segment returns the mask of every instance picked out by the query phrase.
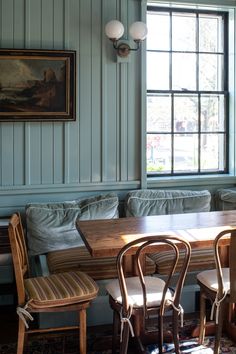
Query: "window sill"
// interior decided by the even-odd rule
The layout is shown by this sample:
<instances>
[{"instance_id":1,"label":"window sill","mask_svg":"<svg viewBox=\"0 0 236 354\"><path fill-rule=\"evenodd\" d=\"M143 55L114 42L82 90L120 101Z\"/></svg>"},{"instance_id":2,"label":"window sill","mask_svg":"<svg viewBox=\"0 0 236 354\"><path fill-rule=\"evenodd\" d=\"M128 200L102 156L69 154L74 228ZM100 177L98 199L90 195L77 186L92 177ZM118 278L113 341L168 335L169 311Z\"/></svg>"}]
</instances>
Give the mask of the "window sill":
<instances>
[{"instance_id":1,"label":"window sill","mask_svg":"<svg viewBox=\"0 0 236 354\"><path fill-rule=\"evenodd\" d=\"M214 184L218 189L220 184L222 186L228 185L226 186L231 186L236 184L236 176L228 174L229 175L217 175L205 176L207 175L201 176L192 176L158 177L147 177L147 188L179 187L204 186L214 187Z\"/></svg>"}]
</instances>

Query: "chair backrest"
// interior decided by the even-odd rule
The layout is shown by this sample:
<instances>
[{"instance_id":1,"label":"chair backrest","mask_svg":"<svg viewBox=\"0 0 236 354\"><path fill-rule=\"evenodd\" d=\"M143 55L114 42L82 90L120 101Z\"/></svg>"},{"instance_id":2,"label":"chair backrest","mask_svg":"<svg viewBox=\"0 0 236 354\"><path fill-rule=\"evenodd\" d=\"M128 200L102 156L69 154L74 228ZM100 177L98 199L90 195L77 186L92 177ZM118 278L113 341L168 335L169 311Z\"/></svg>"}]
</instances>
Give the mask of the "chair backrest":
<instances>
[{"instance_id":1,"label":"chair backrest","mask_svg":"<svg viewBox=\"0 0 236 354\"><path fill-rule=\"evenodd\" d=\"M131 253L131 248L135 247L135 251L134 264L137 271L143 294L144 313L146 318L148 317L147 298L147 291L141 263L141 257L144 257L144 253L155 253L159 251L153 246L158 246L158 244L165 244L165 249L172 249L173 253L173 257L170 261L170 268L167 277L160 306L162 312L165 306L165 298L168 288L173 285L173 277L179 257L179 247L183 252L183 257L182 266L178 275L177 281L174 285L175 289L173 299L174 306L178 307L179 305L181 293L186 275L190 258L191 250L189 242L178 236L166 235L157 235L155 236L143 237L133 241L123 247L119 253L117 259L117 268L122 300L124 314L126 315L130 313L130 307L128 299L128 295L124 270L124 256Z\"/></svg>"},{"instance_id":2,"label":"chair backrest","mask_svg":"<svg viewBox=\"0 0 236 354\"><path fill-rule=\"evenodd\" d=\"M15 275L17 289L18 297L18 301L19 305L23 305L25 302L25 297L24 278L27 278L29 275L29 262L28 258L26 245L25 240L20 214L18 213L12 215L9 224L8 231L11 248Z\"/></svg>"},{"instance_id":3,"label":"chair backrest","mask_svg":"<svg viewBox=\"0 0 236 354\"><path fill-rule=\"evenodd\" d=\"M225 295L224 292L224 283L223 279L222 270L220 247L221 242L222 238L227 237L225 236L230 236L229 255L229 261L230 283L230 294L229 301L233 303L236 303L236 229L231 229L233 230L225 230L219 233L215 239L214 244L215 257L218 283L218 299L220 299Z\"/></svg>"}]
</instances>

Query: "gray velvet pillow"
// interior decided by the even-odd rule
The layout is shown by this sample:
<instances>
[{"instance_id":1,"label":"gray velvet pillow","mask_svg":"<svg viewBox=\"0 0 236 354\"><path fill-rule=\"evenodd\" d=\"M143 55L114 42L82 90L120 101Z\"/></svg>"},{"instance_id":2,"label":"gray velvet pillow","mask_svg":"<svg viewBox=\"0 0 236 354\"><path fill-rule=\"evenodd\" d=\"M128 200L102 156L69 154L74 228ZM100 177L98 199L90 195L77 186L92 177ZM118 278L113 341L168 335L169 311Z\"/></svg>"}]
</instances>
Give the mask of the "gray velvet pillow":
<instances>
[{"instance_id":1,"label":"gray velvet pillow","mask_svg":"<svg viewBox=\"0 0 236 354\"><path fill-rule=\"evenodd\" d=\"M136 217L152 215L177 214L178 213L201 212L208 211L210 210L211 195L209 191L205 190L200 191L176 190L140 190L136 191L132 191L128 193L126 198L125 205L125 210L126 216L132 216Z\"/></svg>"},{"instance_id":2,"label":"gray velvet pillow","mask_svg":"<svg viewBox=\"0 0 236 354\"><path fill-rule=\"evenodd\" d=\"M217 191L216 198L217 208L220 210L232 210L236 209L236 188L229 188L227 189L221 189Z\"/></svg>"},{"instance_id":3,"label":"gray velvet pillow","mask_svg":"<svg viewBox=\"0 0 236 354\"><path fill-rule=\"evenodd\" d=\"M26 214L27 234L29 254L34 255L44 254L50 251L75 247L80 246L84 244L77 230L75 225L77 218L82 220L99 219L103 219L118 218L118 198L113 192L105 195L101 195L81 200L61 203L55 203L41 204L35 203L27 205L26 210Z\"/></svg>"}]
</instances>

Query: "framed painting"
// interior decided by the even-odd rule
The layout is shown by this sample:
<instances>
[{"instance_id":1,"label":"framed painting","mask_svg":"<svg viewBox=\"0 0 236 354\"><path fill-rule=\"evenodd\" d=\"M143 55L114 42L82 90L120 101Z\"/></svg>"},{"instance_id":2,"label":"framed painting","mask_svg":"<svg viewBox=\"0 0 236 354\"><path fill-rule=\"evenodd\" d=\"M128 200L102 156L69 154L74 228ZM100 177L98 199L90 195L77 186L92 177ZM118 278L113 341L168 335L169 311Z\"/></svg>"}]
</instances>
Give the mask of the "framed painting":
<instances>
[{"instance_id":1,"label":"framed painting","mask_svg":"<svg viewBox=\"0 0 236 354\"><path fill-rule=\"evenodd\" d=\"M40 50L0 49L0 121L72 121L76 119L75 104L76 89L75 85L76 81L75 65L76 57L75 51L51 50Z\"/></svg>"}]
</instances>

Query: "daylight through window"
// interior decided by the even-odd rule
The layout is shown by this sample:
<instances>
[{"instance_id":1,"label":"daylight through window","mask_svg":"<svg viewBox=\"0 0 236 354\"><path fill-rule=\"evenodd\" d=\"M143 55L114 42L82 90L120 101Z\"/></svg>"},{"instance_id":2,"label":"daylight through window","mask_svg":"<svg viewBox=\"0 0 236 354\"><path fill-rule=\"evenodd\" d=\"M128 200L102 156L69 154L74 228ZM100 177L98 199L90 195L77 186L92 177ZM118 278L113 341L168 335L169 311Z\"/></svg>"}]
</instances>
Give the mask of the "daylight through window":
<instances>
[{"instance_id":1,"label":"daylight through window","mask_svg":"<svg viewBox=\"0 0 236 354\"><path fill-rule=\"evenodd\" d=\"M215 12L196 10L161 8L149 6L147 14L148 35L147 40L147 172L149 176L204 174L223 173L228 173L228 54L227 35L228 21L226 12Z\"/></svg>"}]
</instances>

